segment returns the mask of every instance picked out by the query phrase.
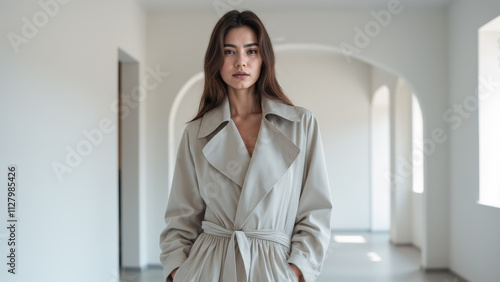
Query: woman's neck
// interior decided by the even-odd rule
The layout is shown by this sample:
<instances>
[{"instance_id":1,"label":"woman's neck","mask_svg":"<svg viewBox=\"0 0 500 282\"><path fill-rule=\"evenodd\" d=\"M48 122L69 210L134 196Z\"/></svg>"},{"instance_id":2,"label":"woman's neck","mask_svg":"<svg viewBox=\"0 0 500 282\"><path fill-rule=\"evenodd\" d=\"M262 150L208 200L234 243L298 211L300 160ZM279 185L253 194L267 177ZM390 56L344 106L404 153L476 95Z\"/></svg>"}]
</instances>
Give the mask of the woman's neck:
<instances>
[{"instance_id":1,"label":"woman's neck","mask_svg":"<svg viewBox=\"0 0 500 282\"><path fill-rule=\"evenodd\" d=\"M231 117L237 116L243 118L245 118L252 114L261 113L261 106L257 95L255 94L254 87L251 87L247 89L237 89L239 90L232 89L228 89L228 96L230 104L231 113Z\"/></svg>"}]
</instances>

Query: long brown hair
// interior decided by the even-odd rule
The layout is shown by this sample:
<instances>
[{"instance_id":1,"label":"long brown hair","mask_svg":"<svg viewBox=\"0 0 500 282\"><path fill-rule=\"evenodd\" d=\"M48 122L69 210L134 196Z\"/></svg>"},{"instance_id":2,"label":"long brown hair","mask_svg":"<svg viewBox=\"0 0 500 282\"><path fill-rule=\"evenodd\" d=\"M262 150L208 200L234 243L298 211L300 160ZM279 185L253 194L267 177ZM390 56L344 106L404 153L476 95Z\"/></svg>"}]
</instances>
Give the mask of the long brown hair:
<instances>
[{"instance_id":1,"label":"long brown hair","mask_svg":"<svg viewBox=\"0 0 500 282\"><path fill-rule=\"evenodd\" d=\"M205 55L204 66L205 80L203 93L201 98L197 115L191 121L198 119L207 112L221 104L227 94L227 86L219 73L224 61L224 42L225 36L229 30L245 26L251 28L255 33L257 37L262 59L262 63L260 75L256 83L256 93L260 99L262 95L279 100L288 105L293 105L280 86L276 78L275 69L275 57L271 41L267 32L263 24L256 14L250 11L246 11L240 12L236 10L228 11L217 23L212 33Z\"/></svg>"}]
</instances>

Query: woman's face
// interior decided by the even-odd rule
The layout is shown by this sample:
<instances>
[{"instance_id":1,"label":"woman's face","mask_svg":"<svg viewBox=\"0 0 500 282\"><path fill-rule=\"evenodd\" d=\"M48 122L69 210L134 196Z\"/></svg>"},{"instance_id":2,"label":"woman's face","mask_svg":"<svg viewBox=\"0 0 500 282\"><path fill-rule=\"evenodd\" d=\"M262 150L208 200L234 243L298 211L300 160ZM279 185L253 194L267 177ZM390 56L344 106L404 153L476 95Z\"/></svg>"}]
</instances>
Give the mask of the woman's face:
<instances>
[{"instance_id":1,"label":"woman's face","mask_svg":"<svg viewBox=\"0 0 500 282\"><path fill-rule=\"evenodd\" d=\"M260 75L262 60L256 34L251 28L245 26L238 28L234 28L228 31L225 37L224 44L224 63L220 70L221 77L228 87L228 90L232 89L234 90L247 89L254 86Z\"/></svg>"}]
</instances>

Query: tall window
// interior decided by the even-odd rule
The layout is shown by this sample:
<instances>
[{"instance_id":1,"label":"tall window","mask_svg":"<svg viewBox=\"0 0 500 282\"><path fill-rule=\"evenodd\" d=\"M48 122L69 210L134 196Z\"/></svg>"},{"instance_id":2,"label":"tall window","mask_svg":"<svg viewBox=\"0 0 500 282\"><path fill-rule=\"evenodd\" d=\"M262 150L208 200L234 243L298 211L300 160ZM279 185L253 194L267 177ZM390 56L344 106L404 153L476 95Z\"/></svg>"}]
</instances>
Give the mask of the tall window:
<instances>
[{"instance_id":1,"label":"tall window","mask_svg":"<svg viewBox=\"0 0 500 282\"><path fill-rule=\"evenodd\" d=\"M413 192L418 193L423 193L424 189L424 173L423 169L424 165L423 144L423 118L421 109L420 104L415 94L412 94L412 160L412 180Z\"/></svg>"},{"instance_id":2,"label":"tall window","mask_svg":"<svg viewBox=\"0 0 500 282\"><path fill-rule=\"evenodd\" d=\"M481 204L500 208L500 85L500 17L498 17L480 28L478 34L479 44L478 48L479 52L478 82L479 128L479 185L480 189L479 194L479 203Z\"/></svg>"},{"instance_id":3,"label":"tall window","mask_svg":"<svg viewBox=\"0 0 500 282\"><path fill-rule=\"evenodd\" d=\"M387 173L390 172L390 111L389 107L390 101L390 90L385 84L375 91L372 101L371 112L371 176L372 188L371 199L372 203L371 222L371 227L372 231L386 231L390 229L390 183L386 177Z\"/></svg>"}]
</instances>

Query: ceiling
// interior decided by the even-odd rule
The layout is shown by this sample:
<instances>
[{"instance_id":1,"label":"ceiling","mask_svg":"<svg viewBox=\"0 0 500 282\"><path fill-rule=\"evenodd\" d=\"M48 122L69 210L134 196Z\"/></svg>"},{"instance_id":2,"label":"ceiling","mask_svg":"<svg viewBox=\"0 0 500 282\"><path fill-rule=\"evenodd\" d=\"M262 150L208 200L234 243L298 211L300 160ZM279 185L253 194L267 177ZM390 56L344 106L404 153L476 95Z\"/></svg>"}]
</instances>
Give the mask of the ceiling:
<instances>
[{"instance_id":1,"label":"ceiling","mask_svg":"<svg viewBox=\"0 0 500 282\"><path fill-rule=\"evenodd\" d=\"M137 0L145 10L151 12L155 11L164 12L212 12L217 8L214 6L219 6L218 9L224 9L229 6L229 7L240 10L247 9L261 11L269 10L274 11L290 11L313 10L338 9L355 9L359 10L387 8L387 3L391 0L266 0L171 0ZM448 7L453 0L400 0L402 7L413 9L440 9Z\"/></svg>"}]
</instances>

